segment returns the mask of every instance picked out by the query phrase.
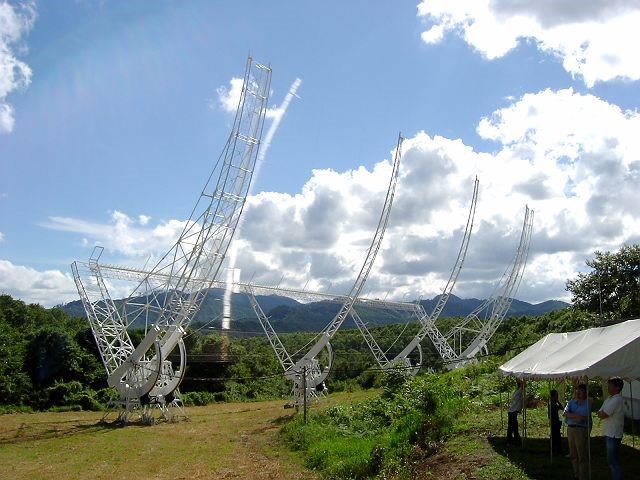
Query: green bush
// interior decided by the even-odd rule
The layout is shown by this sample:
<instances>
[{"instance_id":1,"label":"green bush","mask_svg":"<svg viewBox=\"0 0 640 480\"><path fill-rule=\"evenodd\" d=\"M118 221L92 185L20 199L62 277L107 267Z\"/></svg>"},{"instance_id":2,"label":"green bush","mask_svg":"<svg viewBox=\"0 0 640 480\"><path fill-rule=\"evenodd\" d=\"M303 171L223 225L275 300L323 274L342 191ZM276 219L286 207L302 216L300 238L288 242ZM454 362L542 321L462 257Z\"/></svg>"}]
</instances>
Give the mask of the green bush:
<instances>
[{"instance_id":1,"label":"green bush","mask_svg":"<svg viewBox=\"0 0 640 480\"><path fill-rule=\"evenodd\" d=\"M281 434L292 449L305 452L307 465L322 472L327 478L367 478L376 474L391 475L401 474L408 458L417 452L431 452L434 444L451 435L454 420L469 402L468 395L464 395L465 377L461 372L451 372L441 376L427 375L412 379L403 374L399 369L385 372L382 395L349 406L337 405L320 412L309 413L307 425L299 415L282 427Z\"/></svg>"},{"instance_id":2,"label":"green bush","mask_svg":"<svg viewBox=\"0 0 640 480\"><path fill-rule=\"evenodd\" d=\"M94 391L84 386L79 381L72 381L70 382L56 382L51 386L43 390L41 400L41 407L46 408L56 408L100 411L104 408L102 404L96 400Z\"/></svg>"},{"instance_id":3,"label":"green bush","mask_svg":"<svg viewBox=\"0 0 640 480\"><path fill-rule=\"evenodd\" d=\"M106 388L102 388L96 391L95 395L95 399L103 406L107 407L112 400L120 398L118 392L113 388L108 387Z\"/></svg>"},{"instance_id":4,"label":"green bush","mask_svg":"<svg viewBox=\"0 0 640 480\"><path fill-rule=\"evenodd\" d=\"M182 400L185 406L204 406L216 402L216 394L209 392L190 392L182 394Z\"/></svg>"},{"instance_id":5,"label":"green bush","mask_svg":"<svg viewBox=\"0 0 640 480\"><path fill-rule=\"evenodd\" d=\"M20 405L0 405L0 414L23 413L30 413L34 411L30 406Z\"/></svg>"},{"instance_id":6,"label":"green bush","mask_svg":"<svg viewBox=\"0 0 640 480\"><path fill-rule=\"evenodd\" d=\"M341 392L345 391L350 393L361 390L363 388L371 388L362 386L357 379L347 379L345 380L332 380L328 382L328 387L330 392Z\"/></svg>"},{"instance_id":7,"label":"green bush","mask_svg":"<svg viewBox=\"0 0 640 480\"><path fill-rule=\"evenodd\" d=\"M384 371L383 373L381 382L383 390L383 398L392 398L399 390L411 377L407 373L406 369L398 367L399 368L390 368Z\"/></svg>"}]
</instances>

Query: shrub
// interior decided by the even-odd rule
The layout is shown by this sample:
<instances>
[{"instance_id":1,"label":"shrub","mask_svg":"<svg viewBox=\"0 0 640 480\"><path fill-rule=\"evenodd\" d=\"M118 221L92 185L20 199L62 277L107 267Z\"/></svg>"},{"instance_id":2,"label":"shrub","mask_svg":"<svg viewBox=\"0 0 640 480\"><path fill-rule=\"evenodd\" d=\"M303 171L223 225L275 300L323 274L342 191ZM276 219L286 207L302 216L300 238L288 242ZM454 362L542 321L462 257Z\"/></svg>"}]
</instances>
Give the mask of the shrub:
<instances>
[{"instance_id":1,"label":"shrub","mask_svg":"<svg viewBox=\"0 0 640 480\"><path fill-rule=\"evenodd\" d=\"M23 413L30 413L34 411L30 406L18 405L0 405L0 414Z\"/></svg>"},{"instance_id":2,"label":"shrub","mask_svg":"<svg viewBox=\"0 0 640 480\"><path fill-rule=\"evenodd\" d=\"M393 367L384 371L383 373L381 382L383 390L382 396L388 399L393 398L402 386L411 378L407 373L406 369L399 367L397 368Z\"/></svg>"},{"instance_id":3,"label":"shrub","mask_svg":"<svg viewBox=\"0 0 640 480\"><path fill-rule=\"evenodd\" d=\"M84 387L79 381L72 381L70 382L56 382L51 386L43 390L41 401L44 408L58 407L59 408L76 410L89 410L98 411L103 409L103 406L96 400L94 391Z\"/></svg>"},{"instance_id":4,"label":"shrub","mask_svg":"<svg viewBox=\"0 0 640 480\"><path fill-rule=\"evenodd\" d=\"M462 394L465 385L462 373L452 372L441 376L429 375L411 379L398 370L385 371L385 382L382 395L350 406L339 405L328 408L323 412L311 413L305 425L299 415L282 427L281 434L292 449L305 451L308 466L321 471L327 478L365 478L382 472L386 475L401 474L408 457L432 451L434 444L452 433L454 419L468 403L467 397Z\"/></svg>"},{"instance_id":5,"label":"shrub","mask_svg":"<svg viewBox=\"0 0 640 480\"><path fill-rule=\"evenodd\" d=\"M182 394L182 400L185 406L204 406L216 402L216 394L209 392L189 392Z\"/></svg>"}]
</instances>

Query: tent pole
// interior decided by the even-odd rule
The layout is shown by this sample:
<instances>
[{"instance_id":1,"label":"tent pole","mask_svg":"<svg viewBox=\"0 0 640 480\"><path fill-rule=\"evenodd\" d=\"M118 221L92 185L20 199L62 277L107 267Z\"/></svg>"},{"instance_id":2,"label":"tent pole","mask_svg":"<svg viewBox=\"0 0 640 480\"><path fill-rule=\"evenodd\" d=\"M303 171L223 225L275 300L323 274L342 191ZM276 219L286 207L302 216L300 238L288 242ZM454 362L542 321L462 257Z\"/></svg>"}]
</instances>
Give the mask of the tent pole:
<instances>
[{"instance_id":1,"label":"tent pole","mask_svg":"<svg viewBox=\"0 0 640 480\"><path fill-rule=\"evenodd\" d=\"M587 404L587 417L586 419L587 423L586 428L587 426L588 442L588 476L589 480L591 480L591 429L590 427L592 419L591 418L591 407L589 399L589 379L590 378L586 377L586 390L587 396L586 400Z\"/></svg>"},{"instance_id":2,"label":"tent pole","mask_svg":"<svg viewBox=\"0 0 640 480\"><path fill-rule=\"evenodd\" d=\"M568 399L567 391L572 392L573 385L571 384L568 389L567 386L567 379L565 376L564 383L564 404L566 408L566 406L569 400ZM562 424L562 430L563 436L568 437L568 434L566 425L563 421Z\"/></svg>"},{"instance_id":3,"label":"tent pole","mask_svg":"<svg viewBox=\"0 0 640 480\"><path fill-rule=\"evenodd\" d=\"M631 406L631 423L632 441L632 445L634 449L635 447L635 436L634 427L635 419L633 405L634 404L633 397L632 385L632 381L630 381L629 384L630 388Z\"/></svg>"},{"instance_id":4,"label":"tent pole","mask_svg":"<svg viewBox=\"0 0 640 480\"><path fill-rule=\"evenodd\" d=\"M553 461L553 428L551 424L551 414L552 416L551 409L551 380L549 380L548 383L548 392L549 396L548 405L548 412L550 439L550 462L552 465Z\"/></svg>"},{"instance_id":5,"label":"tent pole","mask_svg":"<svg viewBox=\"0 0 640 480\"><path fill-rule=\"evenodd\" d=\"M501 387L499 387L499 399L500 409L501 427L501 431L504 431L503 410L503 405L502 396Z\"/></svg>"},{"instance_id":6,"label":"tent pole","mask_svg":"<svg viewBox=\"0 0 640 480\"><path fill-rule=\"evenodd\" d=\"M524 448L526 443L527 433L527 417L526 412L527 414L526 403L526 383L523 378L522 391L523 414L523 428L522 447Z\"/></svg>"}]
</instances>

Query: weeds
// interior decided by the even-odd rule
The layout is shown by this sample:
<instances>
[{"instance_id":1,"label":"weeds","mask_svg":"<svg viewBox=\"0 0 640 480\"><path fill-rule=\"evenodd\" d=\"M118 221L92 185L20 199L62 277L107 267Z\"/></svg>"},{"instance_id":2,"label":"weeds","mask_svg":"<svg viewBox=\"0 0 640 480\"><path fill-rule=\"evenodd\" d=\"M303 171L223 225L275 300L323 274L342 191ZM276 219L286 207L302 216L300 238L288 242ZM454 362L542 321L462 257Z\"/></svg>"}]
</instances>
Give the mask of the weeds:
<instances>
[{"instance_id":1,"label":"weeds","mask_svg":"<svg viewBox=\"0 0 640 480\"><path fill-rule=\"evenodd\" d=\"M379 396L347 406L343 405L334 406L318 413L311 413L306 425L299 416L282 427L281 434L291 448L305 452L307 466L319 471L328 478L368 478L375 475L407 477L408 473L407 465L414 457L427 455L435 450L438 443L452 434L454 420L469 404L468 396L459 394L459 389L465 385L460 374L439 375L428 375L409 380L406 376L399 377L398 372L389 371L383 380L383 391Z\"/></svg>"}]
</instances>

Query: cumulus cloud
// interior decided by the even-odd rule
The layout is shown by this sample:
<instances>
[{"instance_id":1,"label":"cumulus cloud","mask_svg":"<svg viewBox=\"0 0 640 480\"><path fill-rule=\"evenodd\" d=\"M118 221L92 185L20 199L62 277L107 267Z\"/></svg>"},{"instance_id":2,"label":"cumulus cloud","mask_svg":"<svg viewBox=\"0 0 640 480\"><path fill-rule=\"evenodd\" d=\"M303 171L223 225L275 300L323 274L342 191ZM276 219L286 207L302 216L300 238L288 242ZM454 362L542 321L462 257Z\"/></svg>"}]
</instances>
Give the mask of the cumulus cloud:
<instances>
[{"instance_id":1,"label":"cumulus cloud","mask_svg":"<svg viewBox=\"0 0 640 480\"><path fill-rule=\"evenodd\" d=\"M24 35L32 28L35 18L35 6L33 2L24 2L15 6L5 1L0 1L0 133L9 133L13 131L15 122L14 109L7 101L9 94L14 91L28 86L31 80L32 72L29 66L17 58L14 50L20 47L20 43Z\"/></svg>"},{"instance_id":2,"label":"cumulus cloud","mask_svg":"<svg viewBox=\"0 0 640 480\"><path fill-rule=\"evenodd\" d=\"M38 303L46 307L50 307L60 303L77 300L78 296L71 274L55 270L39 271L29 267L16 265L7 260L0 260L0 292L19 298L28 303Z\"/></svg>"},{"instance_id":3,"label":"cumulus cloud","mask_svg":"<svg viewBox=\"0 0 640 480\"><path fill-rule=\"evenodd\" d=\"M533 41L540 50L558 57L567 71L582 78L587 86L593 86L596 82L617 79L640 80L640 64L637 60L636 45L640 43L640 31L636 28L640 21L640 2L636 0L582 0L577 9L575 0L539 0L534 2L523 0L461 0L453 2L445 0L423 0L418 6L418 15L427 23L427 29L422 35L422 40L429 44L438 44L449 32L457 35L488 59L496 59L505 55L524 41Z\"/></svg>"},{"instance_id":4,"label":"cumulus cloud","mask_svg":"<svg viewBox=\"0 0 640 480\"><path fill-rule=\"evenodd\" d=\"M576 274L595 250L616 250L640 235L640 205L637 201L636 187L640 170L639 113L623 110L592 95L583 95L568 89L526 95L479 121L477 129L482 138L495 141L498 147L493 153L479 152L459 140L419 133L405 141L402 167L391 220L367 290L373 295L399 298L437 295L444 284L458 252L475 174L479 175L481 187L474 232L465 268L459 280L455 294L465 297L487 297L513 257L519 238L526 204L536 211L529 265L518 297L532 301L566 297L565 281ZM283 274L289 285L348 289L360 267L376 225L388 181L391 160L384 160L369 170L362 167L347 171L316 170L300 193L293 195L265 191L248 199L240 261L258 283L278 283Z\"/></svg>"},{"instance_id":5,"label":"cumulus cloud","mask_svg":"<svg viewBox=\"0 0 640 480\"><path fill-rule=\"evenodd\" d=\"M475 175L480 178L480 194L473 234L466 263L454 292L458 297L487 297L512 259L518 243L526 204L536 211L529 263L517 298L534 301L566 297L565 281L576 274L595 250L615 250L640 238L640 204L637 200L637 187L640 174L640 112L623 110L596 97L567 89L527 94L478 121L477 132L483 138L497 144L491 153L478 151L460 141L420 132L405 141L397 191L390 221L381 249L364 292L369 296L404 299L440 294L456 258L468 212ZM393 152L370 168L361 166L344 172L317 168L298 193L262 192L249 196L243 214L244 221L241 235L236 235L237 260L234 266L242 271L242 279L253 283L347 293L360 269L378 221L389 181ZM102 224L61 217L51 217L45 226L76 233L104 245L128 259L153 251L166 252L185 222L176 219L156 224L113 211L108 221Z\"/></svg>"}]
</instances>

